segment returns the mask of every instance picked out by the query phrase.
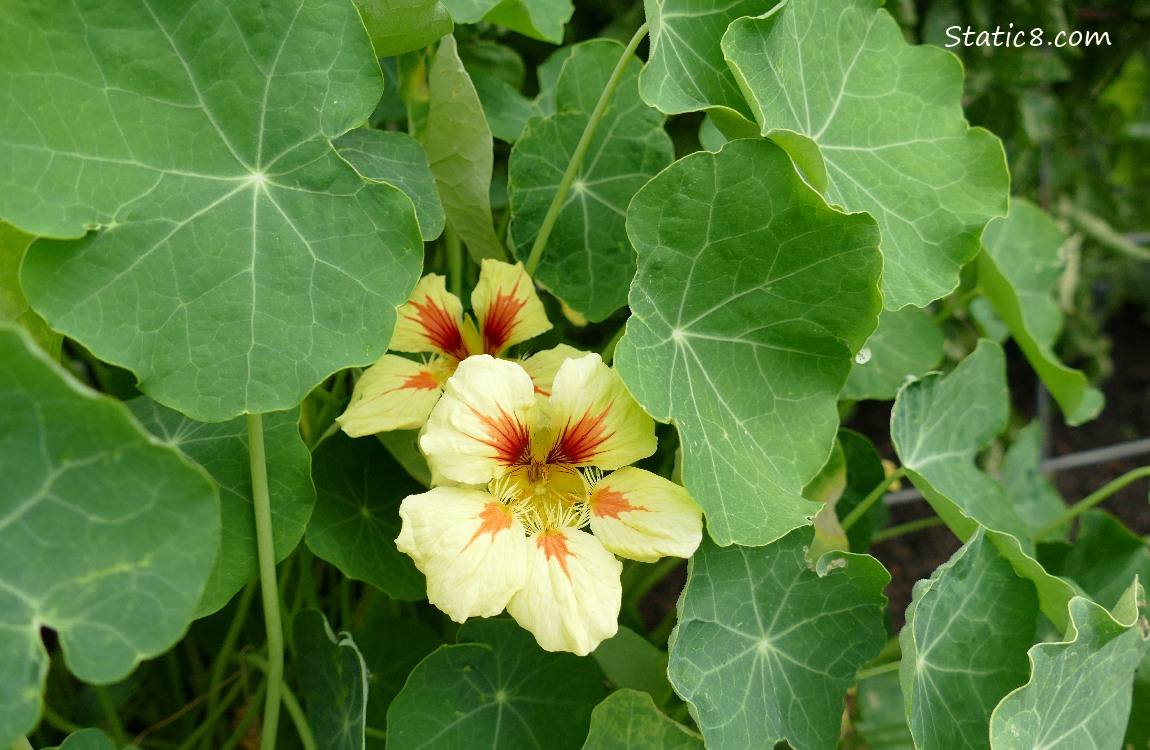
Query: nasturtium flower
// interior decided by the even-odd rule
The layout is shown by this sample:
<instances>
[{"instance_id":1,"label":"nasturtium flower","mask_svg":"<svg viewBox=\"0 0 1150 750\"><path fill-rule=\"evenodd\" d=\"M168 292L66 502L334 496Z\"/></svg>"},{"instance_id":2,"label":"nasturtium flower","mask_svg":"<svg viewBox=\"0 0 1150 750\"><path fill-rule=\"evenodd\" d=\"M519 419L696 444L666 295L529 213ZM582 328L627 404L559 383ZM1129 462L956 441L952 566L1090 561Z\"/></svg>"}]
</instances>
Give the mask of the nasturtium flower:
<instances>
[{"instance_id":1,"label":"nasturtium flower","mask_svg":"<svg viewBox=\"0 0 1150 750\"><path fill-rule=\"evenodd\" d=\"M549 397L539 394L529 374L517 363L478 355L462 361L427 421L420 444L434 473L461 486L439 486L404 500L399 511L403 523L397 544L427 577L428 599L458 623L474 616L494 616L505 609L547 649L586 654L616 632L621 599L621 564L615 555L648 562L669 555L689 557L702 539L701 511L682 487L630 464L655 452L654 424L627 391L621 380L595 353L561 362Z\"/></svg>"},{"instance_id":2,"label":"nasturtium flower","mask_svg":"<svg viewBox=\"0 0 1150 750\"><path fill-rule=\"evenodd\" d=\"M443 387L461 361L474 354L502 355L509 347L539 335L552 327L532 282L523 267L489 259L482 262L479 280L470 297L475 316L464 312L461 300L446 290L445 277L435 274L425 275L417 285L410 300L399 308L397 322L389 346L389 350L430 355L422 363L388 353L366 370L356 384L347 410L336 420L352 438L396 429L414 429L422 426L443 392ZM561 360L579 353L573 347L561 346L556 349L538 353L523 361L540 389L546 392Z\"/></svg>"}]
</instances>

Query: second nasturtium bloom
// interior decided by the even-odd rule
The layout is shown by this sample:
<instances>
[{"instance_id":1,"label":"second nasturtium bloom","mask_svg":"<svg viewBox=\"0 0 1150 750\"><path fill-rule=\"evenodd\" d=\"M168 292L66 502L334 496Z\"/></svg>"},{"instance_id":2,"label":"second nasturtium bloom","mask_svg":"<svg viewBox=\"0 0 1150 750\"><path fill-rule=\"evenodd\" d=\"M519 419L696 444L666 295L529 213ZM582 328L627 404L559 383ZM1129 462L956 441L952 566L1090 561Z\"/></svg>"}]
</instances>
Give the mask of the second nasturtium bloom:
<instances>
[{"instance_id":1,"label":"second nasturtium bloom","mask_svg":"<svg viewBox=\"0 0 1150 750\"><path fill-rule=\"evenodd\" d=\"M561 363L549 397L540 394L520 364L482 355L463 360L431 414L420 443L434 473L463 486L443 486L406 498L399 509L403 524L397 544L426 575L429 600L459 623L473 616L493 616L505 609L547 649L586 654L616 632L621 599L620 564L615 555L648 562L667 555L689 557L702 539L701 511L683 488L659 476L628 465L655 452L654 423L628 393L620 378L595 353Z\"/></svg>"},{"instance_id":2,"label":"second nasturtium bloom","mask_svg":"<svg viewBox=\"0 0 1150 750\"><path fill-rule=\"evenodd\" d=\"M357 382L347 410L336 420L347 434L353 437L400 429L414 429L423 425L460 361L477 354L501 355L511 346L539 335L552 327L531 280L520 263L513 265L490 259L482 262L479 280L471 296L474 317L464 312L461 299L447 291L444 276L428 274L419 281L409 301L400 307L389 350L432 355L422 363L388 353L366 370ZM578 350L563 345L557 349L538 353L524 362L538 382L546 385L561 361Z\"/></svg>"}]
</instances>

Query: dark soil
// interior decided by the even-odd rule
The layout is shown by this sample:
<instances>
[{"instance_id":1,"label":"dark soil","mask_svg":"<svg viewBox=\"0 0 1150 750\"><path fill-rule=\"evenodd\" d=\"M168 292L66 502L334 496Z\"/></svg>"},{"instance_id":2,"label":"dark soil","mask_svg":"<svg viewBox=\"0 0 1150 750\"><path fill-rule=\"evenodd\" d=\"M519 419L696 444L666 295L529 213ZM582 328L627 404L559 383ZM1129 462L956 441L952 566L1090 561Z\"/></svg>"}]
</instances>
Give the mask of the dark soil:
<instances>
[{"instance_id":1,"label":"dark soil","mask_svg":"<svg viewBox=\"0 0 1150 750\"><path fill-rule=\"evenodd\" d=\"M1052 407L1050 458L1150 437L1150 327L1143 323L1137 310L1129 310L1106 327L1112 342L1113 375L1102 385L1107 404L1098 419L1076 428L1063 423L1056 406ZM940 526L875 545L870 552L886 566L893 578L886 592L890 600L888 609L895 632L901 628L915 581L928 577L962 545L948 530ZM1052 478L1057 489L1068 503L1074 503L1131 469L1150 463L1150 454L1061 471ZM1119 517L1136 535L1150 535L1150 508L1145 481L1139 481L1114 494L1099 507ZM1027 420L1035 418L1038 384L1024 359L1014 346L1008 346L1010 382L1015 408ZM849 425L873 438L884 457L895 458L889 442L889 404L867 403L859 408ZM892 507L890 525L894 525L934 515L926 501L918 500Z\"/></svg>"}]
</instances>

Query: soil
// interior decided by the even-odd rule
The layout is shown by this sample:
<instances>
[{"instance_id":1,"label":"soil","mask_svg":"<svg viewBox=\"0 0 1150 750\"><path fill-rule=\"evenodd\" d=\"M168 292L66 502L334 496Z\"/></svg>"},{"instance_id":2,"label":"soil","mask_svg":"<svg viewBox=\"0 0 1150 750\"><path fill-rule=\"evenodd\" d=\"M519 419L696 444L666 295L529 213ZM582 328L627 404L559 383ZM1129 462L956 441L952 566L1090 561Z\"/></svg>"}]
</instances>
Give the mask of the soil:
<instances>
[{"instance_id":1,"label":"soil","mask_svg":"<svg viewBox=\"0 0 1150 750\"><path fill-rule=\"evenodd\" d=\"M1052 407L1050 458L1113 445L1150 436L1150 327L1141 318L1140 311L1131 309L1112 319L1106 331L1112 342L1113 373L1102 386L1107 402L1098 419L1078 427L1068 427L1061 419L1056 406ZM875 545L870 552L888 568L893 578L886 591L889 601L888 609L894 633L901 629L914 582L927 577L962 545L947 528L939 526ZM1057 472L1052 480L1063 498L1071 505L1125 472L1150 463L1150 453ZM1145 480L1131 484L1098 506L1118 517L1138 536L1150 535L1150 504ZM1038 383L1020 352L1010 344L1007 348L1010 385L1016 409L1028 422L1036 412ZM867 403L856 412L849 425L874 439L883 457L894 458L888 432L890 404ZM890 526L933 515L929 505L923 499L892 507Z\"/></svg>"}]
</instances>

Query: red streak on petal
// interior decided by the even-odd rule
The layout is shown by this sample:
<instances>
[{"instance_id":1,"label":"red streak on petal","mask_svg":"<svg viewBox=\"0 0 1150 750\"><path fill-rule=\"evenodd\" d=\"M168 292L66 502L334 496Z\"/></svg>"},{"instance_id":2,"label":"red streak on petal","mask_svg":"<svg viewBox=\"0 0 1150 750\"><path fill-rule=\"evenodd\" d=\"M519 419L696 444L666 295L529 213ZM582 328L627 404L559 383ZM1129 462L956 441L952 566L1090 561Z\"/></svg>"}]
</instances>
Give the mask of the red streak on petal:
<instances>
[{"instance_id":1,"label":"red streak on petal","mask_svg":"<svg viewBox=\"0 0 1150 750\"><path fill-rule=\"evenodd\" d=\"M473 408L469 407L474 416L484 425L487 433L487 439L480 439L481 443L494 449L495 454L491 457L508 466L530 463L530 436L527 428L514 417L508 414L499 406L499 417L492 417Z\"/></svg>"},{"instance_id":2,"label":"red streak on petal","mask_svg":"<svg viewBox=\"0 0 1150 750\"><path fill-rule=\"evenodd\" d=\"M550 398L551 393L542 389L537 385L533 385L534 393Z\"/></svg>"},{"instance_id":3,"label":"red streak on petal","mask_svg":"<svg viewBox=\"0 0 1150 750\"><path fill-rule=\"evenodd\" d=\"M573 464L586 464L603 451L603 445L616 433L607 431L605 423L611 408L610 404L604 411L594 416L587 414L574 423L568 422L558 435L547 459L547 463Z\"/></svg>"},{"instance_id":4,"label":"red streak on petal","mask_svg":"<svg viewBox=\"0 0 1150 750\"><path fill-rule=\"evenodd\" d=\"M561 569L566 577L570 580L570 573L567 563L567 559L571 554L567 546L566 539L562 532L546 531L536 536L536 544L543 550L547 560L557 559Z\"/></svg>"},{"instance_id":5,"label":"red streak on petal","mask_svg":"<svg viewBox=\"0 0 1150 750\"><path fill-rule=\"evenodd\" d=\"M478 516L481 522L477 529L463 549L466 550L473 542L484 534L490 534L492 544L497 534L510 528L512 519L505 506L497 502L488 502Z\"/></svg>"},{"instance_id":6,"label":"red streak on petal","mask_svg":"<svg viewBox=\"0 0 1150 750\"><path fill-rule=\"evenodd\" d=\"M480 322L483 340L484 352L493 356L500 354L505 347L517 322L517 316L525 305L527 300L515 296L520 284L518 279L509 294L498 293L492 301L486 312L485 318Z\"/></svg>"},{"instance_id":7,"label":"red streak on petal","mask_svg":"<svg viewBox=\"0 0 1150 750\"><path fill-rule=\"evenodd\" d=\"M621 514L627 512L651 512L646 507L632 505L623 493L606 487L595 492L591 500L592 512L597 516L607 518L618 519Z\"/></svg>"},{"instance_id":8,"label":"red streak on petal","mask_svg":"<svg viewBox=\"0 0 1150 750\"><path fill-rule=\"evenodd\" d=\"M423 329L428 340L434 347L446 354L460 360L466 359L470 354L464 342L459 322L446 309L429 299L425 305L414 301L409 302L417 311L415 318Z\"/></svg>"}]
</instances>

